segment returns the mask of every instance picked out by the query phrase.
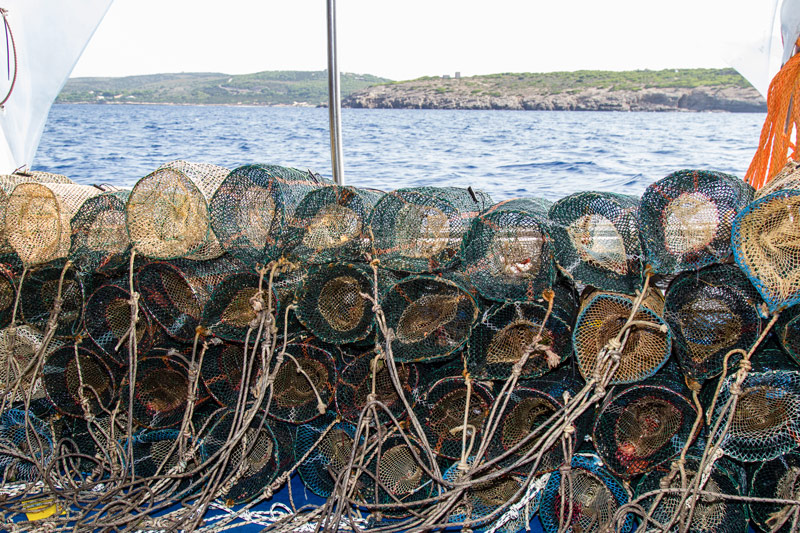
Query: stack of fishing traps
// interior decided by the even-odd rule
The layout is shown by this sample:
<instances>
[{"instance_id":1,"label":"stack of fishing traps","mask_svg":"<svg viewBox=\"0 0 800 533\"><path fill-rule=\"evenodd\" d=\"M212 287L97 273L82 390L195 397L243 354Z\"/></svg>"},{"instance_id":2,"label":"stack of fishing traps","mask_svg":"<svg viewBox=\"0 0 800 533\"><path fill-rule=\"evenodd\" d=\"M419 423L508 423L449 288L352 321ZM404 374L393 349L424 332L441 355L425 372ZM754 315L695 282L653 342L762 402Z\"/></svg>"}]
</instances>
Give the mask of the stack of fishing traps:
<instances>
[{"instance_id":1,"label":"stack of fishing traps","mask_svg":"<svg viewBox=\"0 0 800 533\"><path fill-rule=\"evenodd\" d=\"M789 172L759 194L734 176L708 171L678 171L650 185L641 197L587 191L553 202L532 198L495 202L481 191L444 187L409 188L388 192L333 185L312 172L264 164L229 169L177 160L163 165L128 190L103 191L45 173L0 177L0 246L4 255L0 274L0 463L3 528L62 530L150 529L217 530L251 522L282 531L306 526L324 529L523 531L538 519L546 532L747 531L749 520L763 531L795 531L800 520L800 311L800 181ZM296 475L318 504L295 508L299 494L274 508L274 494Z\"/></svg>"}]
</instances>

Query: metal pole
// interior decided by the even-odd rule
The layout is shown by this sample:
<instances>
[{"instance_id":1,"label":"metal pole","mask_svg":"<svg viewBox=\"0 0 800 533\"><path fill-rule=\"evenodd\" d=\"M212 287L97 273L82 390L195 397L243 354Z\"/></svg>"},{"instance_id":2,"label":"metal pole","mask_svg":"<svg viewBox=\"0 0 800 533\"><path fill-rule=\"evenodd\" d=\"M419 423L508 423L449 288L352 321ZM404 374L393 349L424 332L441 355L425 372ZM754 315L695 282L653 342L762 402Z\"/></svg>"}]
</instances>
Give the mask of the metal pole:
<instances>
[{"instance_id":1,"label":"metal pole","mask_svg":"<svg viewBox=\"0 0 800 533\"><path fill-rule=\"evenodd\" d=\"M340 80L337 58L336 41L336 27L335 0L327 0L327 22L328 44L328 78L329 100L329 112L332 172L334 182L338 185L344 185L344 178L342 161L341 128L341 103Z\"/></svg>"}]
</instances>

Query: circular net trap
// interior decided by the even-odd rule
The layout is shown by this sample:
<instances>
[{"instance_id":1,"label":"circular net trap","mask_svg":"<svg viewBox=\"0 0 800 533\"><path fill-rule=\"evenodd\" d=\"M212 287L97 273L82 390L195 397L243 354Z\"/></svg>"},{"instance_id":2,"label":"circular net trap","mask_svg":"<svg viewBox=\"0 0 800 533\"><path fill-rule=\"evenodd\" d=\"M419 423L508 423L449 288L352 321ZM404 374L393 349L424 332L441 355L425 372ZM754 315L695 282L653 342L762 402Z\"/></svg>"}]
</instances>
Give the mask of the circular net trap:
<instances>
[{"instance_id":1,"label":"circular net trap","mask_svg":"<svg viewBox=\"0 0 800 533\"><path fill-rule=\"evenodd\" d=\"M755 191L754 200L756 200L779 190L783 190L800 189L800 162L793 160L789 160L781 171L774 176L764 185Z\"/></svg>"},{"instance_id":2,"label":"circular net trap","mask_svg":"<svg viewBox=\"0 0 800 533\"><path fill-rule=\"evenodd\" d=\"M712 265L697 272L684 272L674 279L666 292L664 317L671 329L677 349L676 353L681 366L688 375L701 382L722 372L723 359L730 350L737 349L749 350L761 333L761 319L759 308L762 302L757 292L741 271L734 265ZM738 352L729 359L729 368L742 358Z\"/></svg>"},{"instance_id":3,"label":"circular net trap","mask_svg":"<svg viewBox=\"0 0 800 533\"><path fill-rule=\"evenodd\" d=\"M283 255L290 243L286 241L295 209L306 194L322 185L317 177L309 172L272 165L258 165L241 166L231 172L219 187L210 203L210 212L212 228L225 250L249 266L265 265Z\"/></svg>"},{"instance_id":4,"label":"circular net trap","mask_svg":"<svg viewBox=\"0 0 800 533\"><path fill-rule=\"evenodd\" d=\"M242 384L243 372L245 368L245 349L240 344L227 343L211 344L205 352L201 368L201 374L203 382L216 402L225 407L235 408L239 398ZM254 387L260 374L260 351L247 366L250 373L250 377L247 389L243 394L243 404L256 398Z\"/></svg>"},{"instance_id":5,"label":"circular net trap","mask_svg":"<svg viewBox=\"0 0 800 533\"><path fill-rule=\"evenodd\" d=\"M42 369L43 385L48 398L62 414L75 417L95 416L111 409L112 402L116 397L116 386L112 372L100 356L85 348L69 344L56 350L48 356Z\"/></svg>"},{"instance_id":6,"label":"circular net trap","mask_svg":"<svg viewBox=\"0 0 800 533\"><path fill-rule=\"evenodd\" d=\"M464 524L462 527L478 531L485 531L489 521L488 515L504 506L512 504L521 492L523 481L522 477L510 474L506 474L489 481L475 484L467 489L450 510L447 521L452 524ZM455 463L443 473L443 479L448 482L455 483L464 481L465 472L459 469L459 464ZM469 458L468 464L473 464L473 459Z\"/></svg>"},{"instance_id":7,"label":"circular net trap","mask_svg":"<svg viewBox=\"0 0 800 533\"><path fill-rule=\"evenodd\" d=\"M161 349L155 349L148 353L137 362L136 381L134 385L134 399L132 409L129 414L137 424L150 429L165 429L178 425L182 419L187 406L190 384L187 367L178 354L173 355ZM128 388L130 384L126 383L121 395L126 404L129 396Z\"/></svg>"},{"instance_id":8,"label":"circular net trap","mask_svg":"<svg viewBox=\"0 0 800 533\"><path fill-rule=\"evenodd\" d=\"M698 499L688 531L694 533L746 533L748 529L748 518L747 505L743 502L702 493ZM646 474L636 486L636 498L642 497L649 492L658 491L661 498L653 514L653 519L665 526L678 511L681 498L680 493L663 493L664 488L681 489L681 477L678 472L668 484L664 478L671 471L666 464ZM743 468L721 457L716 462L704 487L704 492L735 496L743 496L746 490ZM698 474L699 459L690 452L684 466L688 481ZM655 501L656 494L642 498L640 506L648 511Z\"/></svg>"},{"instance_id":9,"label":"circular net trap","mask_svg":"<svg viewBox=\"0 0 800 533\"><path fill-rule=\"evenodd\" d=\"M552 238L548 217L549 202L541 199L517 199L499 203L474 219L468 233L464 237L460 253L463 268L481 295L490 300L501 301L536 300L541 297L542 292L553 285L556 273Z\"/></svg>"},{"instance_id":10,"label":"circular net trap","mask_svg":"<svg viewBox=\"0 0 800 533\"><path fill-rule=\"evenodd\" d=\"M18 409L9 409L0 414L0 466L3 482L33 482L41 478L41 469L45 469L52 459L53 451L53 439L51 431L45 423L33 415Z\"/></svg>"},{"instance_id":11,"label":"circular net trap","mask_svg":"<svg viewBox=\"0 0 800 533\"><path fill-rule=\"evenodd\" d=\"M632 196L603 192L586 191L570 195L558 201L550 208L549 217L551 221L556 260L561 269L577 282L604 290L632 294L642 286L642 252L639 240L638 215L639 198Z\"/></svg>"},{"instance_id":12,"label":"circular net trap","mask_svg":"<svg viewBox=\"0 0 800 533\"><path fill-rule=\"evenodd\" d=\"M376 400L384 404L389 411L399 421L405 417L406 409L391 379L385 360L376 358L375 351L369 351L357 357L342 370L335 392L337 413L345 420L352 423L357 423L363 409L368 403L374 381ZM420 381L419 369L416 364L397 364L397 374L402 388L401 392L413 408L415 401L415 393ZM384 423L391 423L391 418L385 410L376 406L379 422Z\"/></svg>"},{"instance_id":13,"label":"circular net trap","mask_svg":"<svg viewBox=\"0 0 800 533\"><path fill-rule=\"evenodd\" d=\"M480 382L474 381L470 392L463 377L452 377L438 380L427 391L424 402L419 403L417 409L428 443L438 456L450 459L460 459L462 455L463 431L467 432L467 447L473 439L476 446L480 442L485 419L488 415L494 398L489 389ZM465 427L465 410L468 414Z\"/></svg>"},{"instance_id":14,"label":"circular net trap","mask_svg":"<svg viewBox=\"0 0 800 533\"><path fill-rule=\"evenodd\" d=\"M280 474L281 456L285 454L292 455L292 442L278 442L270 424L266 421L264 411L258 411L241 438L233 447L223 477L226 481L224 485L228 490L222 496L228 506L245 503L260 495L275 479ZM226 409L216 416L216 420L203 440L199 453L205 462L219 451L229 440L232 433L235 411Z\"/></svg>"},{"instance_id":15,"label":"circular net trap","mask_svg":"<svg viewBox=\"0 0 800 533\"><path fill-rule=\"evenodd\" d=\"M673 380L655 378L626 388L602 404L595 421L592 440L606 467L616 475L626 479L646 472L670 459L680 452L686 442L694 438L690 431L698 414L690 398L690 393L679 381L679 377Z\"/></svg>"},{"instance_id":16,"label":"circular net trap","mask_svg":"<svg viewBox=\"0 0 800 533\"><path fill-rule=\"evenodd\" d=\"M772 312L795 304L800 301L800 226L795 218L800 208L800 191L792 190L776 192L763 197L746 207L734 220L732 238L734 257L736 262L760 293Z\"/></svg>"},{"instance_id":17,"label":"circular net trap","mask_svg":"<svg viewBox=\"0 0 800 533\"><path fill-rule=\"evenodd\" d=\"M306 263L323 264L335 261L363 261L370 250L370 239L367 222L373 208L384 193L376 190L332 185L309 191L295 209L287 239L291 248L291 254Z\"/></svg>"},{"instance_id":18,"label":"circular net trap","mask_svg":"<svg viewBox=\"0 0 800 533\"><path fill-rule=\"evenodd\" d=\"M399 362L427 362L445 359L454 355L468 340L471 330L478 317L480 305L457 278L450 279L432 276L415 275L406 278L393 285L384 295L381 303L388 327L393 329L394 335L391 344L394 359Z\"/></svg>"},{"instance_id":19,"label":"circular net trap","mask_svg":"<svg viewBox=\"0 0 800 533\"><path fill-rule=\"evenodd\" d=\"M796 453L789 453L759 464L752 475L747 496L755 498L764 498L800 501L800 456ZM792 528L794 505L784 505L773 503L748 502L749 514L754 524L762 531L788 533Z\"/></svg>"},{"instance_id":20,"label":"circular net trap","mask_svg":"<svg viewBox=\"0 0 800 533\"><path fill-rule=\"evenodd\" d=\"M159 477L181 473L178 468L179 462L179 449L176 443L180 435L179 430L169 429L163 430L144 430L132 436L133 470L136 477L140 479ZM170 497L177 498L185 496L191 487L194 480L190 477L173 478L168 488L161 492L162 498ZM195 469L197 465L194 457L190 457L187 461L186 470ZM121 444L127 451L127 442ZM193 445L190 441L189 446Z\"/></svg>"},{"instance_id":21,"label":"circular net trap","mask_svg":"<svg viewBox=\"0 0 800 533\"><path fill-rule=\"evenodd\" d=\"M436 191L409 189L401 189L385 194L375 206L369 220L374 256L380 259L382 266L394 270L416 273L446 269L456 261L462 238L469 226L469 218L464 218L458 208L451 202L453 194L444 189Z\"/></svg>"},{"instance_id":22,"label":"circular net trap","mask_svg":"<svg viewBox=\"0 0 800 533\"><path fill-rule=\"evenodd\" d=\"M114 272L127 266L131 246L126 227L125 205L130 194L128 190L103 193L85 200L71 220L71 243L69 255L77 270L88 273L101 272Z\"/></svg>"},{"instance_id":23,"label":"circular net trap","mask_svg":"<svg viewBox=\"0 0 800 533\"><path fill-rule=\"evenodd\" d=\"M776 370L764 372L751 372L743 383L736 407L731 416L730 427L722 443L722 449L725 454L735 459L746 462L764 461L773 459L794 449L800 444L797 438L800 420L800 372ZM731 394L730 387L735 380L735 374L725 380L720 391L711 425L720 418L724 406Z\"/></svg>"},{"instance_id":24,"label":"circular net trap","mask_svg":"<svg viewBox=\"0 0 800 533\"><path fill-rule=\"evenodd\" d=\"M228 174L228 170L215 165L174 161L164 165L152 173L137 181L129 196L126 206L126 225L130 240L137 253L153 259L173 259L183 257L195 259L212 259L222 254L222 250L210 226L208 202Z\"/></svg>"},{"instance_id":25,"label":"circular net trap","mask_svg":"<svg viewBox=\"0 0 800 533\"><path fill-rule=\"evenodd\" d=\"M538 475L556 470L563 462L563 450L559 441L544 452L540 461L536 466L530 461L521 462L525 455L532 451L537 445L538 436L528 437L532 434L537 434L547 428L551 418L563 407L561 397L556 398L546 392L528 387L527 384L515 388L509 395L508 405L493 436L487 454L489 459L494 459L518 447L499 463L504 467L512 467L512 472L519 475L528 475L534 467L533 474ZM573 445L577 444L577 433L572 433ZM520 444L527 437L527 442Z\"/></svg>"},{"instance_id":26,"label":"circular net trap","mask_svg":"<svg viewBox=\"0 0 800 533\"><path fill-rule=\"evenodd\" d=\"M619 365L611 381L612 384L632 383L654 375L666 361L671 353L672 345L672 335L660 316L663 310L663 299L656 289L651 288L634 315L634 321L651 323L653 326L642 324L630 327L624 335ZM598 355L610 340L614 339L622 329L633 309L634 297L621 294L600 292L591 295L581 310L576 322L573 335L573 343L576 357L582 376L588 380L593 376L596 368Z\"/></svg>"},{"instance_id":27,"label":"circular net trap","mask_svg":"<svg viewBox=\"0 0 800 533\"><path fill-rule=\"evenodd\" d=\"M372 269L362 264L332 263L325 265L317 265L310 268L308 274L297 289L296 298L296 314L303 326L320 339L337 344L352 343L366 338L372 330L375 316L372 302L361 295L365 294L372 297L374 293L374 275ZM383 271L379 276L379 290L390 284L394 279Z\"/></svg>"},{"instance_id":28,"label":"circular net trap","mask_svg":"<svg viewBox=\"0 0 800 533\"><path fill-rule=\"evenodd\" d=\"M380 508L380 513L389 518L402 518L410 515L411 508L419 510L421 505L414 503L432 496L433 483L428 472L432 471L432 466L428 462L428 457L416 441L411 438L407 441L400 435L394 434L382 439L378 450L373 454L372 459L366 466L367 473L362 473L357 482L362 485L361 495L368 509L371 504L393 504L397 507Z\"/></svg>"},{"instance_id":29,"label":"circular net trap","mask_svg":"<svg viewBox=\"0 0 800 533\"><path fill-rule=\"evenodd\" d=\"M102 352L106 356L119 365L123 366L128 364L131 321L131 297L126 280L117 280L100 287L88 298L85 309L84 323L87 335ZM153 347L154 339L149 316L140 302L135 329L135 337L139 353L145 353Z\"/></svg>"},{"instance_id":30,"label":"circular net trap","mask_svg":"<svg viewBox=\"0 0 800 533\"><path fill-rule=\"evenodd\" d=\"M146 308L158 324L174 339L183 342L192 341L201 322L204 307L208 303L215 287L231 274L237 272L239 265L228 256L224 256L217 259L208 261L177 260L169 262L150 262L140 269L136 276L136 285Z\"/></svg>"},{"instance_id":31,"label":"circular net trap","mask_svg":"<svg viewBox=\"0 0 800 533\"><path fill-rule=\"evenodd\" d=\"M513 302L495 305L483 312L480 319L473 329L468 344L467 361L470 372L474 377L482 379L505 379L511 376L513 367L524 356L529 357L522 369L521 378L534 378L552 370L572 354L572 330L577 312L576 304L556 290L557 295L551 312L542 329L542 323L547 315L547 302ZM537 337L541 329L541 339Z\"/></svg>"},{"instance_id":32,"label":"circular net trap","mask_svg":"<svg viewBox=\"0 0 800 533\"><path fill-rule=\"evenodd\" d=\"M731 254L731 226L737 213L746 207L753 197L753 188L740 179L730 175L717 172L694 170L680 170L650 185L642 196L639 210L640 236L647 264L658 274L676 274L682 271L698 269L709 264L722 261Z\"/></svg>"},{"instance_id":33,"label":"circular net trap","mask_svg":"<svg viewBox=\"0 0 800 533\"><path fill-rule=\"evenodd\" d=\"M5 327L10 323L13 312L13 307L17 291L16 282L16 277L10 268L6 268L0 263L0 328Z\"/></svg>"},{"instance_id":34,"label":"circular net trap","mask_svg":"<svg viewBox=\"0 0 800 533\"><path fill-rule=\"evenodd\" d=\"M59 262L54 264L44 265L27 273L23 281L21 289L19 308L22 317L25 323L41 330L46 331L58 292L63 263ZM57 337L68 337L81 332L86 294L89 289L87 285L91 280L78 274L73 267L69 267L64 277L61 294L62 304L57 319L55 333Z\"/></svg>"},{"instance_id":35,"label":"circular net trap","mask_svg":"<svg viewBox=\"0 0 800 533\"><path fill-rule=\"evenodd\" d=\"M99 189L89 186L66 184L23 183L16 186L7 201L5 212L5 230L7 240L25 264L33 265L67 257L70 251L72 230L70 222L85 200L101 193Z\"/></svg>"},{"instance_id":36,"label":"circular net trap","mask_svg":"<svg viewBox=\"0 0 800 533\"><path fill-rule=\"evenodd\" d=\"M9 327L0 330L0 390L5 395L16 389L13 400L20 400L29 394L33 399L46 396L39 376L34 373L36 366L36 353L42 349L44 337L40 331L29 326ZM45 357L61 346L63 342L53 339L42 356Z\"/></svg>"},{"instance_id":37,"label":"circular net trap","mask_svg":"<svg viewBox=\"0 0 800 533\"><path fill-rule=\"evenodd\" d=\"M335 362L330 352L315 343L303 341L287 344L283 362L275 374L272 392L272 400L269 413L275 419L296 424L304 424L321 415L333 402L338 375Z\"/></svg>"},{"instance_id":38,"label":"circular net trap","mask_svg":"<svg viewBox=\"0 0 800 533\"><path fill-rule=\"evenodd\" d=\"M629 495L621 483L605 468L596 456L577 455L572 458L570 470L563 473L560 470L552 473L542 493L539 509L539 516L545 533L554 533L560 531L560 523L564 522L565 531L588 533L592 532L615 531L622 533L629 533L634 526L633 514L628 514L620 526L616 528L612 520L618 508L629 502Z\"/></svg>"},{"instance_id":39,"label":"circular net trap","mask_svg":"<svg viewBox=\"0 0 800 533\"><path fill-rule=\"evenodd\" d=\"M76 183L67 176L43 171L25 170L16 170L13 174L2 176L5 179L10 178L19 179L23 179L34 182L41 183L72 184Z\"/></svg>"},{"instance_id":40,"label":"circular net trap","mask_svg":"<svg viewBox=\"0 0 800 533\"><path fill-rule=\"evenodd\" d=\"M326 498L332 494L337 478L349 464L355 441L355 428L352 424L342 421L335 424L328 432L324 433L333 419L333 414L321 417L309 424L305 424L298 427L294 452L295 461L299 461L321 439L303 462L299 464L297 470L306 488L317 495Z\"/></svg>"},{"instance_id":41,"label":"circular net trap","mask_svg":"<svg viewBox=\"0 0 800 533\"><path fill-rule=\"evenodd\" d=\"M800 306L794 306L782 312L775 326L775 336L783 349L797 364L800 364Z\"/></svg>"},{"instance_id":42,"label":"circular net trap","mask_svg":"<svg viewBox=\"0 0 800 533\"><path fill-rule=\"evenodd\" d=\"M254 298L258 301L263 300L265 312L267 308L268 276L263 279L261 300L257 299L259 288L259 276L249 272L237 272L226 276L216 287L204 306L202 314L202 324L217 337L230 341L244 342L249 328L254 327L250 337L250 341L257 335L258 321L258 315L254 306ZM273 285L271 296L272 302L272 310L276 317L282 317L281 306L278 300L278 295Z\"/></svg>"}]
</instances>

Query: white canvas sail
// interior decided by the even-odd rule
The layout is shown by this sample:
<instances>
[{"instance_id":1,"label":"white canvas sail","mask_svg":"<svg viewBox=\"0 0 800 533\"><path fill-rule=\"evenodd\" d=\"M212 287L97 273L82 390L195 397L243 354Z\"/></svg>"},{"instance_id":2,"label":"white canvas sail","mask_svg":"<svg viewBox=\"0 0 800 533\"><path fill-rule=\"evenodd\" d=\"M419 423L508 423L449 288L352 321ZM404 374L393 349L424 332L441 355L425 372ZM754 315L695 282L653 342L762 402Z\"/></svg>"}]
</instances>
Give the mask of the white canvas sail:
<instances>
[{"instance_id":1,"label":"white canvas sail","mask_svg":"<svg viewBox=\"0 0 800 533\"><path fill-rule=\"evenodd\" d=\"M52 103L62 88L89 40L110 6L113 0L0 0L0 8L7 10L7 18L11 32L8 38L8 55L5 47L6 32L0 24L0 99L6 95L13 79L16 64L16 79L10 96L0 112L0 173L9 173L20 167L31 165ZM14 58L14 48L16 48L16 62Z\"/></svg>"}]
</instances>

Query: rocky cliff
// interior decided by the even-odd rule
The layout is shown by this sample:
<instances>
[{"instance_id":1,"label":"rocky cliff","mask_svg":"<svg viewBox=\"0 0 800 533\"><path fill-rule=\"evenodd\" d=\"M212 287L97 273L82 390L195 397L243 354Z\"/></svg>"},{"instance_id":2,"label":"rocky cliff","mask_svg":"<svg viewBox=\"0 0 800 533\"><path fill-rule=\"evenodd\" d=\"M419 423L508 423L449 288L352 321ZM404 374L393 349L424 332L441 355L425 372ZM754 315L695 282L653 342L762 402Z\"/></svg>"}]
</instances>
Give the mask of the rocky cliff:
<instances>
[{"instance_id":1,"label":"rocky cliff","mask_svg":"<svg viewBox=\"0 0 800 533\"><path fill-rule=\"evenodd\" d=\"M377 85L353 92L343 101L343 106L354 108L470 109L534 110L609 111L703 111L766 112L766 103L757 91L743 80L739 83L710 83L706 85L696 79L691 87L649 85L645 82L638 85L629 83L586 86L585 80L570 86L569 80L561 80L560 84L525 83L519 75L515 83L505 83L496 76L453 79L429 78L399 83Z\"/></svg>"}]
</instances>

